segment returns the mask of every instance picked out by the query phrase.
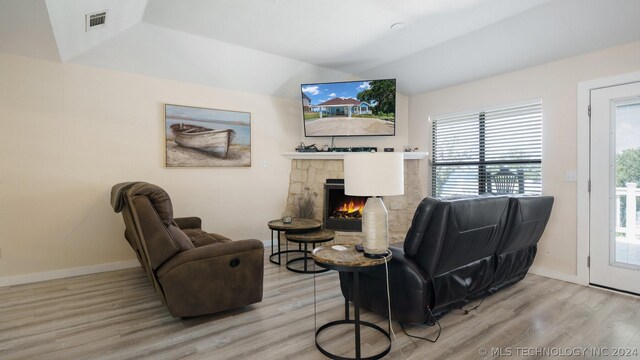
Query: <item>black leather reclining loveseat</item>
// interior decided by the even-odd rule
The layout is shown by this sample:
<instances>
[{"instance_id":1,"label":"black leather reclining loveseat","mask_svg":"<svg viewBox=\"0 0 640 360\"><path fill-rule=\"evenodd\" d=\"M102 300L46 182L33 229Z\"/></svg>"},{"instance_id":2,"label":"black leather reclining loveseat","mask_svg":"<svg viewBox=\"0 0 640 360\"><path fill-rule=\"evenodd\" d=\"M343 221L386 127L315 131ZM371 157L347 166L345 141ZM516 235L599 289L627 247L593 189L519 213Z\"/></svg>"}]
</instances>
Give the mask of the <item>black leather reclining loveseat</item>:
<instances>
[{"instance_id":1,"label":"black leather reclining loveseat","mask_svg":"<svg viewBox=\"0 0 640 360\"><path fill-rule=\"evenodd\" d=\"M506 197L483 196L474 198L450 199L425 198L418 207L402 248L390 247L394 255L389 263L389 277L392 317L400 322L423 323L429 318L429 307L433 313L443 313L455 306L490 294L523 279L536 256L537 244L549 219L554 199L549 196L538 196ZM363 272L360 276L360 299L353 299L352 273L340 273L342 294L351 301L358 301L361 306L385 316L388 312L385 269Z\"/></svg>"}]
</instances>

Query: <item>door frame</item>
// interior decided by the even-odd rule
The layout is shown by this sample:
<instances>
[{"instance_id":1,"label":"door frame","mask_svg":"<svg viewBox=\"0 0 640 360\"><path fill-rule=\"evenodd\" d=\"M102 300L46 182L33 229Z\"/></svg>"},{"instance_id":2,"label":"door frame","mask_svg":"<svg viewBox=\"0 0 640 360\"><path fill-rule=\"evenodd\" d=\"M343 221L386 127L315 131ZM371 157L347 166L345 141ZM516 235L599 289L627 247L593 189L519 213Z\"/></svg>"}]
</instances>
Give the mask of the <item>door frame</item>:
<instances>
[{"instance_id":1,"label":"door frame","mask_svg":"<svg viewBox=\"0 0 640 360\"><path fill-rule=\"evenodd\" d=\"M589 268L587 262L590 251L590 195L589 190L590 168L590 122L589 107L592 90L637 82L640 82L640 71L581 82L577 84L577 182L576 186L577 204L577 268L576 270L578 284L589 286Z\"/></svg>"}]
</instances>

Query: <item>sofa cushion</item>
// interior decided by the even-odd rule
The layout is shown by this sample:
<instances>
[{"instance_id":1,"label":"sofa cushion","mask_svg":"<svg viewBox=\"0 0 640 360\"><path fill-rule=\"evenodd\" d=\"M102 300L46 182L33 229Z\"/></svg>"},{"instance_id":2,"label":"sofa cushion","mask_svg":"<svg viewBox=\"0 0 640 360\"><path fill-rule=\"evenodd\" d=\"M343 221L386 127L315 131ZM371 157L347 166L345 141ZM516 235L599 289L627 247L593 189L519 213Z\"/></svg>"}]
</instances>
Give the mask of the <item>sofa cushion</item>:
<instances>
[{"instance_id":1,"label":"sofa cushion","mask_svg":"<svg viewBox=\"0 0 640 360\"><path fill-rule=\"evenodd\" d=\"M133 191L136 196L145 196L157 214L157 216L162 223L166 228L169 238L175 246L179 251L183 251L195 248L195 247L190 238L181 230L176 226L173 220L173 212L171 199L167 193L161 188L155 185L146 183L140 183L142 186L133 186ZM163 246L159 244L153 244L156 246ZM154 249L150 249L150 253L154 251ZM146 245L153 247L150 243Z\"/></svg>"},{"instance_id":2,"label":"sofa cushion","mask_svg":"<svg viewBox=\"0 0 640 360\"><path fill-rule=\"evenodd\" d=\"M497 265L491 291L495 291L518 281L525 276L533 262L537 251L537 244L543 233L550 216L554 200L552 196L518 196L510 199L509 208L509 216L504 234L497 252Z\"/></svg>"},{"instance_id":3,"label":"sofa cushion","mask_svg":"<svg viewBox=\"0 0 640 360\"><path fill-rule=\"evenodd\" d=\"M404 244L405 254L414 258L429 275L434 277L493 255L498 247L506 219L508 207L508 197L474 197L467 199L458 199L454 200L427 198L423 200L416 213ZM458 251L465 248L467 251Z\"/></svg>"},{"instance_id":4,"label":"sofa cushion","mask_svg":"<svg viewBox=\"0 0 640 360\"><path fill-rule=\"evenodd\" d=\"M479 198L450 201L448 210L449 214L444 238L433 276L439 275L466 265L495 254L499 244L506 220L508 205L508 197L490 197L488 198Z\"/></svg>"},{"instance_id":5,"label":"sofa cushion","mask_svg":"<svg viewBox=\"0 0 640 360\"><path fill-rule=\"evenodd\" d=\"M487 287L491 282L495 267L495 253L499 245L506 221L509 201L507 197L482 197L474 196L470 198L440 199L427 198L421 203L405 241L405 254L415 261L428 277L433 278L436 294L432 294L433 307L442 307L462 299ZM427 289L427 293L432 293L432 289Z\"/></svg>"},{"instance_id":6,"label":"sofa cushion","mask_svg":"<svg viewBox=\"0 0 640 360\"><path fill-rule=\"evenodd\" d=\"M232 241L228 238L221 235L212 233L208 233L200 229L183 229L184 233L188 236L195 247L198 247L211 244L216 244L228 242Z\"/></svg>"},{"instance_id":7,"label":"sofa cushion","mask_svg":"<svg viewBox=\"0 0 640 360\"><path fill-rule=\"evenodd\" d=\"M147 197L161 220L166 227L173 223L173 210L171 200L168 194L161 188L153 184L143 183L145 185L135 187L135 193L131 196L139 195Z\"/></svg>"},{"instance_id":8,"label":"sofa cushion","mask_svg":"<svg viewBox=\"0 0 640 360\"><path fill-rule=\"evenodd\" d=\"M169 225L167 229L170 236L178 248L182 251L191 249L195 248L195 247L189 236L177 227L173 225Z\"/></svg>"},{"instance_id":9,"label":"sofa cushion","mask_svg":"<svg viewBox=\"0 0 640 360\"><path fill-rule=\"evenodd\" d=\"M140 242L149 259L150 267L155 269L180 250L176 242L170 234L167 228L156 212L149 198L145 196L135 196L128 201L135 210L136 221L139 225L140 238Z\"/></svg>"},{"instance_id":10,"label":"sofa cushion","mask_svg":"<svg viewBox=\"0 0 640 360\"><path fill-rule=\"evenodd\" d=\"M423 199L417 208L413 218L412 223L406 235L403 247L405 254L412 257L416 256L434 212L440 201L436 199L427 197Z\"/></svg>"},{"instance_id":11,"label":"sofa cushion","mask_svg":"<svg viewBox=\"0 0 640 360\"><path fill-rule=\"evenodd\" d=\"M499 254L527 248L537 244L543 233L550 216L554 200L552 196L522 196L520 197L514 197L510 199L509 217L504 235L498 250Z\"/></svg>"}]
</instances>

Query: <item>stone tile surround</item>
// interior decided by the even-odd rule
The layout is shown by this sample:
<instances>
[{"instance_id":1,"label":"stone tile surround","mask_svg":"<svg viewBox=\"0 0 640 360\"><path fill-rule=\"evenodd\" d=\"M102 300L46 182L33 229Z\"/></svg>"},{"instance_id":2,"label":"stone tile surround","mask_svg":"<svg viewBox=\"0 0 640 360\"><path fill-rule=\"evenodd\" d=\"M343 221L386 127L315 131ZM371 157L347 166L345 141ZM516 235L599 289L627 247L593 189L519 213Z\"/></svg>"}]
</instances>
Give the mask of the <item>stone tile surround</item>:
<instances>
[{"instance_id":1,"label":"stone tile surround","mask_svg":"<svg viewBox=\"0 0 640 360\"><path fill-rule=\"evenodd\" d=\"M296 217L298 212L297 205L301 199L307 196L315 198L315 210L314 219L323 221L324 186L326 179L344 179L343 160L320 160L292 159L291 164L289 190L286 207L282 215L290 215ZM420 184L418 160L408 160L404 159L405 180L405 194L398 196L390 196L382 198L389 213L390 243L400 242L404 240L415 211L423 197ZM364 238L363 234L359 232L345 232L337 231L334 243L354 244L363 242Z\"/></svg>"}]
</instances>

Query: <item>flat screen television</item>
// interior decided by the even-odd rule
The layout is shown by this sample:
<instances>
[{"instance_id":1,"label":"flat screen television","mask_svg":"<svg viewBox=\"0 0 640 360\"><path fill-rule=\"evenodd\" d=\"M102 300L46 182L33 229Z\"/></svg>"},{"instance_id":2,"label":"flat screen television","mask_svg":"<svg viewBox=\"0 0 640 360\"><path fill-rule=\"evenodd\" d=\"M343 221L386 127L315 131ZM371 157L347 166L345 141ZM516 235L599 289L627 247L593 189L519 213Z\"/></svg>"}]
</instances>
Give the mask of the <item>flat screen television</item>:
<instances>
[{"instance_id":1,"label":"flat screen television","mask_svg":"<svg viewBox=\"0 0 640 360\"><path fill-rule=\"evenodd\" d=\"M357 81L302 84L301 89L305 137L333 137L356 136L395 136L396 79L382 79L380 80L361 80Z\"/></svg>"}]
</instances>

